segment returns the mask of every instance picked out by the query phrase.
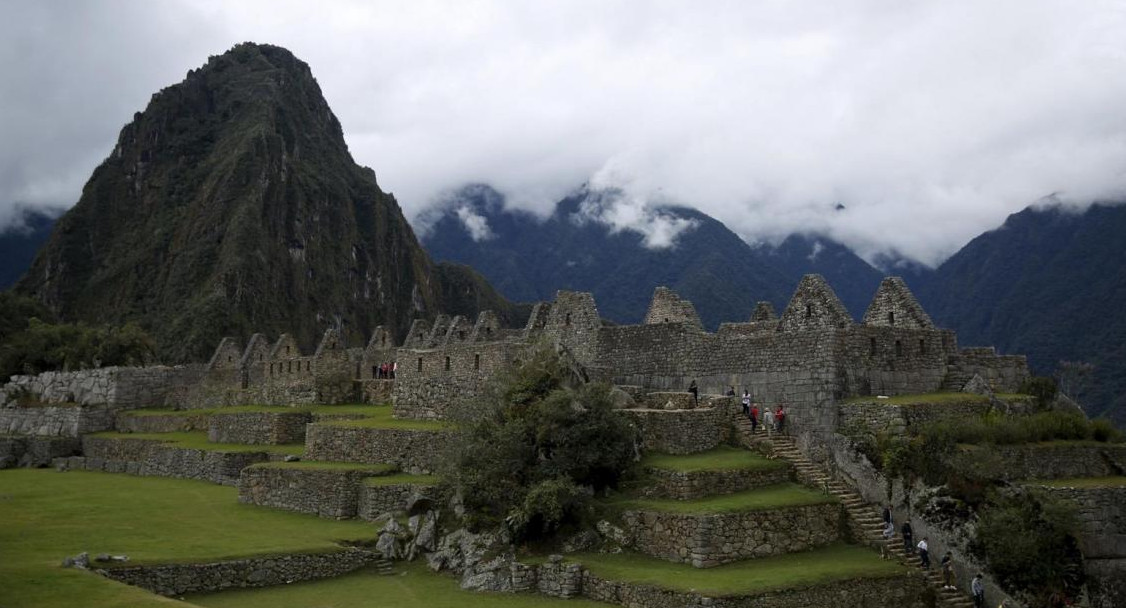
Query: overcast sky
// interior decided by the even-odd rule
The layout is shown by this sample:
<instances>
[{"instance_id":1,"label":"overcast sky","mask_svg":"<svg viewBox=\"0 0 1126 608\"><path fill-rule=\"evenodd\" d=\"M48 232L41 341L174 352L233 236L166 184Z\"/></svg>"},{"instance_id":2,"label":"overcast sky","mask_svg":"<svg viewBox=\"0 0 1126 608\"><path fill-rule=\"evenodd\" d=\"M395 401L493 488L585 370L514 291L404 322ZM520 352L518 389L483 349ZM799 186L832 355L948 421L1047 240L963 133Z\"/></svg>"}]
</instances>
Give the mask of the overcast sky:
<instances>
[{"instance_id":1,"label":"overcast sky","mask_svg":"<svg viewBox=\"0 0 1126 608\"><path fill-rule=\"evenodd\" d=\"M248 2L0 0L0 225L11 223L16 206L73 205L92 170L111 151L118 131L156 92L241 40L279 44L310 64L358 162L369 166L412 218L447 191L468 182L487 182L506 194L511 205L546 213L563 194L585 182L623 187L638 230L661 217L644 209L666 201L694 206L720 219L749 241L776 238L792 231L823 231L868 256L893 249L932 265L1008 215L1051 193L1076 206L1126 193L1126 4L1121 1L1036 0L668 2L639 1Z\"/></svg>"}]
</instances>

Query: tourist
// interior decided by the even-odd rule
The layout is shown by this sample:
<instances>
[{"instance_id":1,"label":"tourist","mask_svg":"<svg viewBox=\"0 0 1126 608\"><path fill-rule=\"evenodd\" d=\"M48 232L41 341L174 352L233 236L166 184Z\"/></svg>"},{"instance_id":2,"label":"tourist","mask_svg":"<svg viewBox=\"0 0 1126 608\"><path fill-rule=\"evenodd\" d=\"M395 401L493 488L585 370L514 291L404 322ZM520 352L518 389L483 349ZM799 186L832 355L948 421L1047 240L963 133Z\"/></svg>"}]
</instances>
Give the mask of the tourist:
<instances>
[{"instance_id":1,"label":"tourist","mask_svg":"<svg viewBox=\"0 0 1126 608\"><path fill-rule=\"evenodd\" d=\"M913 539L913 531L909 521L905 520L900 529L904 544L904 549L907 554L911 554L914 550Z\"/></svg>"},{"instance_id":2,"label":"tourist","mask_svg":"<svg viewBox=\"0 0 1126 608\"><path fill-rule=\"evenodd\" d=\"M698 387L696 381L692 380L688 388L688 392L693 396L693 402L694 406L698 405Z\"/></svg>"},{"instance_id":3,"label":"tourist","mask_svg":"<svg viewBox=\"0 0 1126 608\"><path fill-rule=\"evenodd\" d=\"M752 403L750 411L750 420L751 424L752 434L756 433L758 424L759 410L757 403Z\"/></svg>"},{"instance_id":4,"label":"tourist","mask_svg":"<svg viewBox=\"0 0 1126 608\"><path fill-rule=\"evenodd\" d=\"M776 427L776 431L780 434L784 431L784 424L786 416L783 406L779 405L775 413L774 414L774 418Z\"/></svg>"},{"instance_id":5,"label":"tourist","mask_svg":"<svg viewBox=\"0 0 1126 608\"><path fill-rule=\"evenodd\" d=\"M726 396L732 397L736 396L735 388L731 385L725 395Z\"/></svg>"},{"instance_id":6,"label":"tourist","mask_svg":"<svg viewBox=\"0 0 1126 608\"><path fill-rule=\"evenodd\" d=\"M774 431L775 425L774 414L767 405L763 410L763 425L767 433L768 437L771 436L773 429Z\"/></svg>"},{"instance_id":7,"label":"tourist","mask_svg":"<svg viewBox=\"0 0 1126 608\"><path fill-rule=\"evenodd\" d=\"M397 362L392 362L391 365L390 378L393 379L395 378L397 370Z\"/></svg>"},{"instance_id":8,"label":"tourist","mask_svg":"<svg viewBox=\"0 0 1126 608\"><path fill-rule=\"evenodd\" d=\"M749 392L746 390L744 390L741 401L743 414L749 418L750 418L750 410L751 400Z\"/></svg>"},{"instance_id":9,"label":"tourist","mask_svg":"<svg viewBox=\"0 0 1126 608\"><path fill-rule=\"evenodd\" d=\"M943 589L955 589L952 559L952 553L948 550L941 559L941 566L943 581Z\"/></svg>"},{"instance_id":10,"label":"tourist","mask_svg":"<svg viewBox=\"0 0 1126 608\"><path fill-rule=\"evenodd\" d=\"M921 567L928 570L930 569L928 537L924 537L917 545Z\"/></svg>"},{"instance_id":11,"label":"tourist","mask_svg":"<svg viewBox=\"0 0 1126 608\"><path fill-rule=\"evenodd\" d=\"M971 591L975 608L984 608L985 592L983 580L983 574L979 573L972 579L971 586Z\"/></svg>"}]
</instances>

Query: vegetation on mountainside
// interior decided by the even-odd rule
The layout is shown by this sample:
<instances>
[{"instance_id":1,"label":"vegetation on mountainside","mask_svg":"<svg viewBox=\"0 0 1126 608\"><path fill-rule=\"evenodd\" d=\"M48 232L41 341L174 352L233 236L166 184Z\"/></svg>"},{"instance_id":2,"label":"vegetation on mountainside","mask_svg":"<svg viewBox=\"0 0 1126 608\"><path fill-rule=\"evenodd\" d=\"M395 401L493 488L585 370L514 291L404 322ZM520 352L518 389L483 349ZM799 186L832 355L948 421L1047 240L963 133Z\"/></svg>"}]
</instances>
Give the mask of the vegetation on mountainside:
<instances>
[{"instance_id":1,"label":"vegetation on mountainside","mask_svg":"<svg viewBox=\"0 0 1126 608\"><path fill-rule=\"evenodd\" d=\"M144 365L155 358L155 344L152 338L135 323L127 323L122 326L92 326L84 324L50 323L50 313L37 302L32 299L5 292L0 294L0 380L18 374L34 374L55 370L73 370L104 366L127 365Z\"/></svg>"},{"instance_id":2,"label":"vegetation on mountainside","mask_svg":"<svg viewBox=\"0 0 1126 608\"><path fill-rule=\"evenodd\" d=\"M636 431L626 418L614 413L608 385L574 382L571 370L551 349L539 348L519 366L499 379L475 406L466 410L466 422L454 438L445 475L462 493L473 524L481 526L505 525L518 540L539 540L585 520L591 512L594 494L616 487L631 468L635 453Z\"/></svg>"}]
</instances>

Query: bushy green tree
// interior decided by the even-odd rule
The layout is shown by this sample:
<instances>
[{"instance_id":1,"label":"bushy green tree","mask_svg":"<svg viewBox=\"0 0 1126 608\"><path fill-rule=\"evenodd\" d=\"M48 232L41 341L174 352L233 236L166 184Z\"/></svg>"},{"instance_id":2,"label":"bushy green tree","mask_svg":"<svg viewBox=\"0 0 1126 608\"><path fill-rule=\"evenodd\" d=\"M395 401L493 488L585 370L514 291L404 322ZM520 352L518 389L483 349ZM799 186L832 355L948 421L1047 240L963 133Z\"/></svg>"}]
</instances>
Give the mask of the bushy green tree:
<instances>
[{"instance_id":1,"label":"bushy green tree","mask_svg":"<svg viewBox=\"0 0 1126 608\"><path fill-rule=\"evenodd\" d=\"M996 496L982 512L971 550L987 560L990 569L1004 587L1019 591L1028 598L1033 606L1042 607L1062 606L1065 599L1078 597L1084 582L1081 553L1072 531L1076 525L1074 511L1070 504L1038 491L1027 489Z\"/></svg>"},{"instance_id":2,"label":"bushy green tree","mask_svg":"<svg viewBox=\"0 0 1126 608\"><path fill-rule=\"evenodd\" d=\"M499 379L467 416L452 449L447 474L463 494L464 503L480 526L506 524L519 540L540 540L569 525L581 522L589 512L593 494L617 486L634 462L636 431L627 419L614 411L608 385L583 383L554 351L542 347L512 372Z\"/></svg>"},{"instance_id":3,"label":"bushy green tree","mask_svg":"<svg viewBox=\"0 0 1126 608\"><path fill-rule=\"evenodd\" d=\"M32 317L25 323L27 327L8 336L0 344L0 379L17 374L33 374L55 370L70 370L113 365L141 365L153 361L155 345L152 338L138 326L132 323L117 327L112 326L94 327L83 324L51 324Z\"/></svg>"}]
</instances>

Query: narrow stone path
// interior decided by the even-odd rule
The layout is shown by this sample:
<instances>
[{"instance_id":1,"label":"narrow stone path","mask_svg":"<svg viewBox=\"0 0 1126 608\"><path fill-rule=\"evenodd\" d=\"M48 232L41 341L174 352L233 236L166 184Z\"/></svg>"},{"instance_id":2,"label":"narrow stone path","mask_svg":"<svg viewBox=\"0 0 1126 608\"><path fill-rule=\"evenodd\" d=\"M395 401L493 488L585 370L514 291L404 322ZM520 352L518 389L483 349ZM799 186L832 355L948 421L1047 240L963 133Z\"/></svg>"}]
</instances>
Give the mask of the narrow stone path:
<instances>
[{"instance_id":1,"label":"narrow stone path","mask_svg":"<svg viewBox=\"0 0 1126 608\"><path fill-rule=\"evenodd\" d=\"M906 554L899 534L887 542L883 537L883 520L878 508L868 503L848 485L839 480L831 478L830 474L816 464L798 449L793 437L777 434L768 437L762 430L752 436L750 423L744 416L736 413L736 427L740 433L744 444L749 447L760 441L769 439L773 447L773 454L791 463L800 482L823 490L839 499L847 511L851 532L857 541L877 549L883 548L898 560L910 566L921 568L921 562L916 554ZM926 578L936 594L938 605L954 608L973 608L972 601L958 589L945 589L936 559L932 559L932 566L926 573Z\"/></svg>"}]
</instances>

